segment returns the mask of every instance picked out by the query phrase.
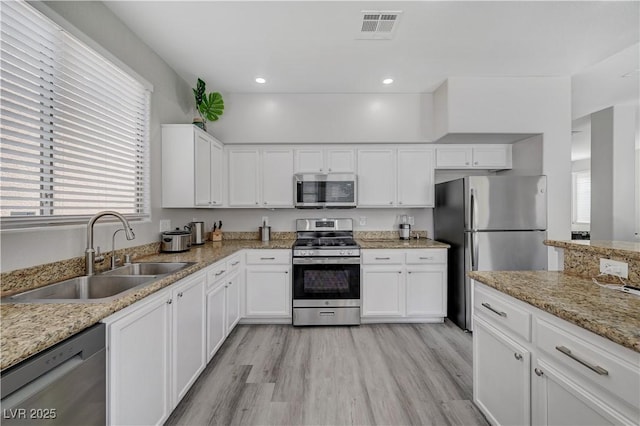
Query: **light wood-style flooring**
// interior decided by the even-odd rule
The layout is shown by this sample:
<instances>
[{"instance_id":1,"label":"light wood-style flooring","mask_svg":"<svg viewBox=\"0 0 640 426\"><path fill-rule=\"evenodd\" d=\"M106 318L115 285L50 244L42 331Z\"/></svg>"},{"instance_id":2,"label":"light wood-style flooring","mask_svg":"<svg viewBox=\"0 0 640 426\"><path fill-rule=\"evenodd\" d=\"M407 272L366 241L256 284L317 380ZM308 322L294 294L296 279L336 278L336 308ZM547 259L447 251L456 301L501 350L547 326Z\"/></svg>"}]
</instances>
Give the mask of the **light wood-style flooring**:
<instances>
[{"instance_id":1,"label":"light wood-style flooring","mask_svg":"<svg viewBox=\"0 0 640 426\"><path fill-rule=\"evenodd\" d=\"M443 324L385 324L350 327L295 327L288 325L245 325L237 326L189 392L167 421L166 425L255 425L487 425L486 420L472 402L472 338L448 321Z\"/></svg>"}]
</instances>

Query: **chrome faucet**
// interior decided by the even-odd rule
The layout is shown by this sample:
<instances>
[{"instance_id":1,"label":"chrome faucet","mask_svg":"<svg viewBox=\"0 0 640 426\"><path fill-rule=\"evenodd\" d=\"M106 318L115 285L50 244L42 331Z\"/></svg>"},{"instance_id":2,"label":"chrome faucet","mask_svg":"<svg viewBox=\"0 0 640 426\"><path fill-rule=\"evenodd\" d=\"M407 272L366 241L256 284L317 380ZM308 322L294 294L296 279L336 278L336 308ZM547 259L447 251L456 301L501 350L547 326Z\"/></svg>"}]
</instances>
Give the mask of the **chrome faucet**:
<instances>
[{"instance_id":1,"label":"chrome faucet","mask_svg":"<svg viewBox=\"0 0 640 426\"><path fill-rule=\"evenodd\" d=\"M118 212L112 211L102 211L92 216L87 225L87 247L85 251L85 275L93 275L94 271L95 251L93 247L93 228L96 221L101 217L109 215L116 217L122 222L127 240L131 240L135 238L135 235L126 218Z\"/></svg>"}]
</instances>

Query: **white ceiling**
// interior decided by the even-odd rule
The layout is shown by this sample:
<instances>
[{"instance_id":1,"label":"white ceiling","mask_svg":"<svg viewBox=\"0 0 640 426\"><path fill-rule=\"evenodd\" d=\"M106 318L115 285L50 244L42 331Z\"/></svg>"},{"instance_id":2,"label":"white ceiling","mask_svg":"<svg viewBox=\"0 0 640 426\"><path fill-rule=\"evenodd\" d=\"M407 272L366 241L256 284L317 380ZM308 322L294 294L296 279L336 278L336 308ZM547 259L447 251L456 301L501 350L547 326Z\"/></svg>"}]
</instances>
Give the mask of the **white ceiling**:
<instances>
[{"instance_id":1,"label":"white ceiling","mask_svg":"<svg viewBox=\"0 0 640 426\"><path fill-rule=\"evenodd\" d=\"M416 93L431 92L448 76L544 76L573 75L639 41L640 2L535 1L529 2L431 1L324 1L106 1L106 5L188 82L194 82L199 75L207 82L208 89L229 93ZM393 40L357 40L362 10L402 10L402 14ZM381 84L383 77L392 77L396 81L387 87ZM258 76L266 78L267 84L259 85L253 80Z\"/></svg>"}]
</instances>

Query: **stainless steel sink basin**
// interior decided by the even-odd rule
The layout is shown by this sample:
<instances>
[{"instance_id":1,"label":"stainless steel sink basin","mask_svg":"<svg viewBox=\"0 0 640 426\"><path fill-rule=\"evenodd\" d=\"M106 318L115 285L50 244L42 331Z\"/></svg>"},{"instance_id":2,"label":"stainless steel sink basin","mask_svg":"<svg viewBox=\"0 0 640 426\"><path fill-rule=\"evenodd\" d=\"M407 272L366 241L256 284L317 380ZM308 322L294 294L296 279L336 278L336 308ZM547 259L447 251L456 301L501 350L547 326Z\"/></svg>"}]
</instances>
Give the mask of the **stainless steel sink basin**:
<instances>
[{"instance_id":1,"label":"stainless steel sink basin","mask_svg":"<svg viewBox=\"0 0 640 426\"><path fill-rule=\"evenodd\" d=\"M103 273L100 275L164 275L176 272L186 268L194 264L195 263L189 262L144 262L142 263L134 263L127 265Z\"/></svg>"},{"instance_id":2,"label":"stainless steel sink basin","mask_svg":"<svg viewBox=\"0 0 640 426\"><path fill-rule=\"evenodd\" d=\"M120 276L97 275L78 277L14 295L4 298L3 301L8 303L33 302L65 303L82 302L101 302L108 301L127 292L143 286L157 279L155 275Z\"/></svg>"}]
</instances>

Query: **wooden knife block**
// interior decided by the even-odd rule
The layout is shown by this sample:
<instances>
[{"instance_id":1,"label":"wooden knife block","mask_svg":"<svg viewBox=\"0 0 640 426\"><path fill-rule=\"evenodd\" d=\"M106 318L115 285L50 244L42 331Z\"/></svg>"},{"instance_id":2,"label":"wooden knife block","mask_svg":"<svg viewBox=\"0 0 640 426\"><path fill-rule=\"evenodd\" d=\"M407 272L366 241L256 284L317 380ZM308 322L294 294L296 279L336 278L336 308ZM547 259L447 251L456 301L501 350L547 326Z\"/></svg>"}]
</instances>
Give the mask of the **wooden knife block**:
<instances>
[{"instance_id":1,"label":"wooden knife block","mask_svg":"<svg viewBox=\"0 0 640 426\"><path fill-rule=\"evenodd\" d=\"M214 242L218 241L222 241L222 231L220 230L216 230L211 233L211 241L215 241Z\"/></svg>"}]
</instances>

